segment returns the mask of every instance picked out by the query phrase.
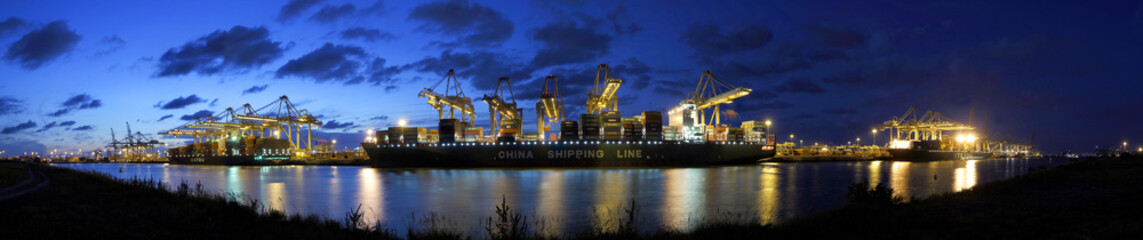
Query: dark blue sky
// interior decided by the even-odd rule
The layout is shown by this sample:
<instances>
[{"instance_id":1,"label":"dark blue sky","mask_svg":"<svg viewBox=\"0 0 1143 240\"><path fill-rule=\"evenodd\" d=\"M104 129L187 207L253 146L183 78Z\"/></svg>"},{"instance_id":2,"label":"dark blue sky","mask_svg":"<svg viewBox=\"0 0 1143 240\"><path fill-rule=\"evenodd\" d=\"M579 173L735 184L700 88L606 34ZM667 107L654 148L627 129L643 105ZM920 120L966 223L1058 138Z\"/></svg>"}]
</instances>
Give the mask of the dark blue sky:
<instances>
[{"instance_id":1,"label":"dark blue sky","mask_svg":"<svg viewBox=\"0 0 1143 240\"><path fill-rule=\"evenodd\" d=\"M1108 1L1095 4L1082 1L709 1L440 1L436 2L299 0L295 1L196 1L180 2L96 1L3 1L0 17L0 149L9 152L91 150L110 142L109 127L124 135L124 122L131 122L133 130L151 134L178 126L195 116L249 103L259 107L285 95L326 122L322 135L350 148L364 136L364 129L388 127L402 118L422 127L434 125L436 113L415 93L441 79L448 69L455 69L468 97L487 95L500 76L511 77L529 126L534 126L534 103L545 75L557 75L571 114L579 114L597 64L606 63L627 83L620 89L620 110L627 116L643 111L666 111L693 90L703 70L710 70L725 81L753 89L755 93L728 106L741 120L773 119L776 131L812 142L844 143L855 138L871 139L870 129L915 105L968 123L970 110L975 108L972 122L993 138L1033 139L1044 151L1089 151L1095 146L1119 146L1125 140L1134 148L1143 143L1143 128L1139 128L1143 65L1143 6L1140 1ZM478 123L486 123L487 112L479 112Z\"/></svg>"}]
</instances>

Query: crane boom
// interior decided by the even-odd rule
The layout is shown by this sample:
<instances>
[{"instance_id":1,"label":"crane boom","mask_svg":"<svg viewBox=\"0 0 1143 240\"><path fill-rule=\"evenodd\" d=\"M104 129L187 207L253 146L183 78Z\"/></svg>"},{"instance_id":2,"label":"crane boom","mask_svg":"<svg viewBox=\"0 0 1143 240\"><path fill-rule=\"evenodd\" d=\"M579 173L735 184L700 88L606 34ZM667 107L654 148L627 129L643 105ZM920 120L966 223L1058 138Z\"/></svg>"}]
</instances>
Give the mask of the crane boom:
<instances>
[{"instance_id":1,"label":"crane boom","mask_svg":"<svg viewBox=\"0 0 1143 240\"><path fill-rule=\"evenodd\" d=\"M455 111L459 110L462 115L462 122L467 122L474 121L476 116L475 110L472 104L472 100L464 95L459 83L456 78L454 70L450 69L446 76L431 87L423 89L417 96L428 98L427 103L437 110L439 119L444 119L444 108L449 107L449 118L454 118ZM443 94L434 91L443 83L445 84L445 89ZM469 116L466 121L465 116Z\"/></svg>"},{"instance_id":2,"label":"crane boom","mask_svg":"<svg viewBox=\"0 0 1143 240\"><path fill-rule=\"evenodd\" d=\"M544 85L542 89L540 100L536 103L537 117L537 127L539 139L544 140L546 132L550 129L544 124L547 122L562 122L564 119L564 103L558 87L558 80L554 75L550 75L545 78ZM546 116L547 121L544 120Z\"/></svg>"},{"instance_id":3,"label":"crane boom","mask_svg":"<svg viewBox=\"0 0 1143 240\"><path fill-rule=\"evenodd\" d=\"M587 95L586 112L590 114L598 114L604 110L613 111L617 111L617 92L623 82L621 79L613 78L610 77L610 68L605 64L600 64L597 69L595 81L591 90Z\"/></svg>"}]
</instances>

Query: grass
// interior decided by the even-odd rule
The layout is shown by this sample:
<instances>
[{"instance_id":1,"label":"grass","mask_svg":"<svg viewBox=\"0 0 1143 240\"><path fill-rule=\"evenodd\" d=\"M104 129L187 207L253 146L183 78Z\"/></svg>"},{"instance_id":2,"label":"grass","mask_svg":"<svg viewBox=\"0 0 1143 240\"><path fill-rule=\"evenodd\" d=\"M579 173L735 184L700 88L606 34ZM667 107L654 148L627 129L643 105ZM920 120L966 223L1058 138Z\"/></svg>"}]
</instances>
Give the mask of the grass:
<instances>
[{"instance_id":1,"label":"grass","mask_svg":"<svg viewBox=\"0 0 1143 240\"><path fill-rule=\"evenodd\" d=\"M414 223L402 237L410 239L787 239L853 238L866 239L1068 239L1083 238L1106 239L1143 239L1143 194L1143 159L1087 159L1048 169L1032 169L1028 174L980 185L970 190L903 202L890 187L860 183L852 185L847 195L850 204L842 208L786 221L777 225L761 225L755 213L721 212L714 217L699 219L699 225L688 231L666 228L637 230L640 207L633 200L614 214L613 219L597 219L596 224L578 233L566 236L544 235L548 221L540 217L525 215L503 200L483 223L484 232L475 236L465 233L467 228L440 214L410 215ZM10 227L1 235L8 239L39 238L162 238L166 239L255 237L260 238L385 239L398 238L397 232L378 223L366 223L360 205L350 210L340 222L315 215L288 215L270 210L257 200L207 193L198 185L182 184L172 187L150 179L115 180L107 176L76 174L71 170L37 166L53 179L53 184L29 196L0 203L0 226Z\"/></svg>"},{"instance_id":2,"label":"grass","mask_svg":"<svg viewBox=\"0 0 1143 240\"><path fill-rule=\"evenodd\" d=\"M0 160L0 188L12 186L28 178L28 171L25 164L13 161L6 161Z\"/></svg>"}]
</instances>

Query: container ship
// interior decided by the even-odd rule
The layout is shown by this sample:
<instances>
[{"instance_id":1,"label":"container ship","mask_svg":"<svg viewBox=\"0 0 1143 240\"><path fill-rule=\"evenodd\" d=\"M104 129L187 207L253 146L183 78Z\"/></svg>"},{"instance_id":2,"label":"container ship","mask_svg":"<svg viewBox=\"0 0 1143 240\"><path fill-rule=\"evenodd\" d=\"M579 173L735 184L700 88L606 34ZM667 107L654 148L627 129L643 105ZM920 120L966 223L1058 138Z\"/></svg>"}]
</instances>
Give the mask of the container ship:
<instances>
[{"instance_id":1,"label":"container ship","mask_svg":"<svg viewBox=\"0 0 1143 240\"><path fill-rule=\"evenodd\" d=\"M969 151L960 151L941 148L941 141L931 140L929 141L912 141L909 148L895 148L887 149L891 156L891 159L897 161L927 161L950 160L978 160L991 158L993 154L991 152Z\"/></svg>"},{"instance_id":2,"label":"container ship","mask_svg":"<svg viewBox=\"0 0 1143 240\"><path fill-rule=\"evenodd\" d=\"M203 142L190 144L182 147L168 149L168 158L172 164L194 164L217 165L272 165L301 164L305 162L291 160L293 155L289 140L269 138L264 138L256 136L240 137L224 137Z\"/></svg>"},{"instance_id":3,"label":"container ship","mask_svg":"<svg viewBox=\"0 0 1143 240\"><path fill-rule=\"evenodd\" d=\"M617 110L617 91L623 80L610 77L610 67L599 65L594 86L589 92L585 111L577 120L566 121L563 103L555 76L547 76L536 107L537 133L523 133L521 123L523 110L517 108L508 78L500 78L494 92L481 98L490 107L489 135L483 127L474 126L475 112L470 99L464 96L452 70L432 88L427 88L420 93L439 114L440 119L436 129L399 126L376 131L361 146L377 168L475 168L494 167L498 168L575 167L664 167L752 164L775 155L773 134L768 133L768 122L744 121L738 128L719 122L719 105L749 94L750 89L730 86L706 70L700 79L700 90L693 93L669 112L667 126L661 112L649 111L625 118ZM552 129L549 123L556 123L559 133L547 134ZM457 110L461 113L461 119L451 118ZM446 87L442 93L435 90L443 83ZM706 109L714 109L707 120Z\"/></svg>"}]
</instances>

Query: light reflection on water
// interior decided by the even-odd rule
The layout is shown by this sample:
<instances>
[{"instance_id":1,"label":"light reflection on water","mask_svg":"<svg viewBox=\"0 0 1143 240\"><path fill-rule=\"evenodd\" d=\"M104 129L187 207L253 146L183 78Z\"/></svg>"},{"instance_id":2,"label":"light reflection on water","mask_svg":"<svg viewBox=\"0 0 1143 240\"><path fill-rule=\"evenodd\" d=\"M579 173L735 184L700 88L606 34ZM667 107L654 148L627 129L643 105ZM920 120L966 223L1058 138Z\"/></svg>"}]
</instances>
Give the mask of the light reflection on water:
<instances>
[{"instance_id":1,"label":"light reflection on water","mask_svg":"<svg viewBox=\"0 0 1143 240\"><path fill-rule=\"evenodd\" d=\"M594 169L420 169L390 170L351 166L284 166L264 167L188 166L157 164L56 164L64 167L95 171L122 178L155 178L173 185L186 181L190 186L200 181L207 190L256 198L268 208L289 213L318 214L340 221L350 209L360 206L368 222L378 221L395 230L404 231L412 223L411 215L423 216L433 212L464 226L453 226L480 233L481 222L494 214L495 206L504 200L513 208L523 211L531 219L542 218L546 223L543 229L548 234L575 233L593 225L608 230L618 229L620 217L633 199L638 206L637 222L642 230L656 229L662 226L684 230L692 229L704 219L717 218L728 213L755 216L762 224L775 223L789 218L844 205L846 188L855 182L885 183L906 199L969 189L979 184L1022 174L1029 168L1063 163L1046 159L1010 159L1003 160L912 162L767 163L755 166L739 166L704 168Z\"/></svg>"}]
</instances>

